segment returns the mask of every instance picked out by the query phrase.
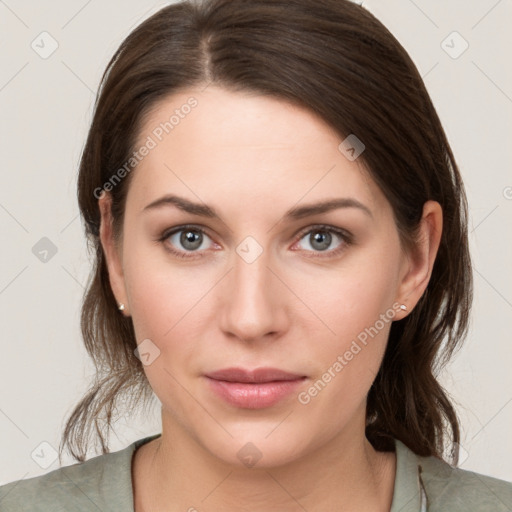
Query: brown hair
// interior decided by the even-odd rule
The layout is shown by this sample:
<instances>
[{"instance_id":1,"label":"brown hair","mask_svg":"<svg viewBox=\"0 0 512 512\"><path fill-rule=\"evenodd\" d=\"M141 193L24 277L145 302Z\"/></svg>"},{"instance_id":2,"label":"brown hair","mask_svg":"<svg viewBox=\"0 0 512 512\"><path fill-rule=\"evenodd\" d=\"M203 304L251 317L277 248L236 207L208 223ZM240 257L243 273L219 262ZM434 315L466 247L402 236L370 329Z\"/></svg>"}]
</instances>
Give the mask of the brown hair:
<instances>
[{"instance_id":1,"label":"brown hair","mask_svg":"<svg viewBox=\"0 0 512 512\"><path fill-rule=\"evenodd\" d=\"M215 84L233 91L250 91L295 103L316 112L344 138L353 133L367 146L360 158L392 206L397 227L404 247L413 245L425 201L437 200L443 208L443 234L428 287L413 311L402 320L393 322L382 365L368 395L366 436L377 450L392 450L395 437L419 455L443 457L447 435L453 443L452 458L456 462L460 434L457 413L435 376L466 335L472 298L472 278L467 236L467 203L461 178L446 135L419 73L405 50L386 28L364 8L347 0L209 0L201 2L183 1L161 9L130 33L111 59L102 78L91 126L81 159L78 180L78 202L94 257L94 265L82 307L81 326L85 345L97 368L95 381L68 418L61 441L77 460L84 460L92 430L100 441L103 453L108 452L107 438L119 400L127 396L131 405L148 402L153 395L140 361L133 353L137 345L131 318L120 315L109 282L105 258L99 238L100 215L96 193L132 155L142 122L159 99L192 86ZM119 237L131 172L111 189L114 233Z\"/></svg>"}]
</instances>

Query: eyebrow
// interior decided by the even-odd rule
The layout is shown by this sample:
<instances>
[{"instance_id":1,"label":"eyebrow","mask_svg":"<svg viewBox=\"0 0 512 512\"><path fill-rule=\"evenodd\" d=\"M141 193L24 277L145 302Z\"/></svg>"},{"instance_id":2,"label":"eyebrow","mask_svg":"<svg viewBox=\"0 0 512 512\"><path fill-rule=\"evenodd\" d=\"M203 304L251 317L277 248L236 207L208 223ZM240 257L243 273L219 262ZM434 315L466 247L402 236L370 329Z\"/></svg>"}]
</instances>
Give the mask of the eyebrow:
<instances>
[{"instance_id":1,"label":"eyebrow","mask_svg":"<svg viewBox=\"0 0 512 512\"><path fill-rule=\"evenodd\" d=\"M341 208L355 208L360 210L372 218L374 217L370 209L359 201L353 198L340 198L338 199L332 199L293 208L287 211L283 217L286 220L295 220ZM221 219L215 209L205 204L196 203L189 200L172 194L168 194L152 202L145 207L142 212L168 206L174 206L183 211L193 215L201 216L210 218Z\"/></svg>"}]
</instances>

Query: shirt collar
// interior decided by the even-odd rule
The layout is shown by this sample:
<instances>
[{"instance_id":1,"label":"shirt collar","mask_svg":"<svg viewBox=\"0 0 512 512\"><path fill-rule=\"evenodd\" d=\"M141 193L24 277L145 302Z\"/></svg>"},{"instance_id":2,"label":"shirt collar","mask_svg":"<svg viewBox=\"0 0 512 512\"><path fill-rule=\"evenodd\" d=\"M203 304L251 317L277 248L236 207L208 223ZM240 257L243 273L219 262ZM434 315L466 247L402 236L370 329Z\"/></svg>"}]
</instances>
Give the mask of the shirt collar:
<instances>
[{"instance_id":1,"label":"shirt collar","mask_svg":"<svg viewBox=\"0 0 512 512\"><path fill-rule=\"evenodd\" d=\"M420 470L416 454L413 452L399 440L395 439L396 465L396 471L392 505L390 512L421 512L426 511L426 494L420 476Z\"/></svg>"}]
</instances>

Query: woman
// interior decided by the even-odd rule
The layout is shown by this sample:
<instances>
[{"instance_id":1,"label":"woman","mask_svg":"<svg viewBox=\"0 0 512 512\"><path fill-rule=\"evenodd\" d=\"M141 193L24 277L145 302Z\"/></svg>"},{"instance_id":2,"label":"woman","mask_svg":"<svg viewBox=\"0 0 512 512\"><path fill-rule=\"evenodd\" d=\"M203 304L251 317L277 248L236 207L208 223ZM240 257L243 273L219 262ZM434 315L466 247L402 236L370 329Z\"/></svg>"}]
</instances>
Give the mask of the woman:
<instances>
[{"instance_id":1,"label":"woman","mask_svg":"<svg viewBox=\"0 0 512 512\"><path fill-rule=\"evenodd\" d=\"M105 73L80 167L77 198L97 260L81 312L84 342L98 369L96 381L68 420L62 442L81 463L0 488L1 510L176 510L326 511L512 510L512 484L452 467L442 457L452 447L451 463L457 464L459 418L433 372L460 344L467 330L472 293L471 267L467 238L467 207L462 181L446 136L416 68L396 39L365 8L341 0L212 0L201 3L183 2L165 7L133 31L116 52ZM154 392L161 403L162 434L141 439L119 452L108 453L107 434L120 401L147 403ZM101 443L103 455L83 462L92 433Z\"/></svg>"}]
</instances>

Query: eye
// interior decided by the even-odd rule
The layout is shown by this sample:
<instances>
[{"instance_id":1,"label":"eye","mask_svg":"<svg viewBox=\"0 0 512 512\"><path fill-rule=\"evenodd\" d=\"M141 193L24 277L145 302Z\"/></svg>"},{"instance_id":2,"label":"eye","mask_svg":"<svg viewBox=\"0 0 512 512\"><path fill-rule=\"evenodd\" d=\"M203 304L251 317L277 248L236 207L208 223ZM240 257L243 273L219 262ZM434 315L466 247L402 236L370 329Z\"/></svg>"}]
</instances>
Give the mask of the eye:
<instances>
[{"instance_id":1,"label":"eye","mask_svg":"<svg viewBox=\"0 0 512 512\"><path fill-rule=\"evenodd\" d=\"M300 238L298 243L304 239L310 245L311 249L307 248L303 250L315 253L311 257L331 257L337 255L342 252L345 248L353 243L353 238L351 234L344 230L330 226L324 225L310 227L299 234ZM208 249L207 239L211 239L202 228L191 226L181 226L164 231L158 239L159 242L163 243L167 251L180 258L190 258L195 256L195 253L199 253ZM337 238L339 242L337 248L329 250L329 248Z\"/></svg>"},{"instance_id":2,"label":"eye","mask_svg":"<svg viewBox=\"0 0 512 512\"><path fill-rule=\"evenodd\" d=\"M159 241L165 244L166 249L176 256L185 258L193 256L193 254L188 255L185 253L190 253L199 252L207 249L204 243L207 238L211 240L209 236L200 228L193 226L181 226L181 227L165 231L159 239ZM178 250L172 248L177 246Z\"/></svg>"},{"instance_id":3,"label":"eye","mask_svg":"<svg viewBox=\"0 0 512 512\"><path fill-rule=\"evenodd\" d=\"M330 226L321 225L310 228L306 231L301 233L301 238L299 242L305 239L312 249L307 248L304 250L316 252L313 257L322 256L324 255L318 253L327 253L327 258L338 254L353 242L352 235L344 230ZM328 250L336 239L340 241L337 248L330 250Z\"/></svg>"}]
</instances>

